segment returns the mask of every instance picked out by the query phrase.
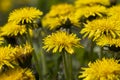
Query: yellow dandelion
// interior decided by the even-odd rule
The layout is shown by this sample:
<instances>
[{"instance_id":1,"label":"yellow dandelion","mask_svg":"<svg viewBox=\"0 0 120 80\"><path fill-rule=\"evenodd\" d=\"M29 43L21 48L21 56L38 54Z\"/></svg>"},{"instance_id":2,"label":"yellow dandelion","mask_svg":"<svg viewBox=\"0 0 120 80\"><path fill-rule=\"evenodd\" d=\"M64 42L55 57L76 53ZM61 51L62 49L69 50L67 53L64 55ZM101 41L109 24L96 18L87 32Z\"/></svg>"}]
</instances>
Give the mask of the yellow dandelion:
<instances>
[{"instance_id":1,"label":"yellow dandelion","mask_svg":"<svg viewBox=\"0 0 120 80\"><path fill-rule=\"evenodd\" d=\"M113 20L109 18L107 19L97 19L90 22L87 23L89 24L85 24L85 26L80 32L80 33L85 35L83 37L84 39L87 35L88 37L89 38L93 38L93 40L95 40L99 38L99 37L103 35L107 36L111 36L113 38L119 37L120 35L120 22L118 21Z\"/></svg>"},{"instance_id":2,"label":"yellow dandelion","mask_svg":"<svg viewBox=\"0 0 120 80\"><path fill-rule=\"evenodd\" d=\"M50 10L48 14L46 16L50 17L54 17L65 16L69 16L69 14L71 14L74 10L74 6L70 4L64 3L63 4L53 5Z\"/></svg>"},{"instance_id":3,"label":"yellow dandelion","mask_svg":"<svg viewBox=\"0 0 120 80\"><path fill-rule=\"evenodd\" d=\"M10 13L8 20L8 22L12 22L11 21L17 24L21 24L19 23L23 24L28 23L33 23L33 21L40 18L40 17L43 13L39 10L33 7L24 7L26 8L22 8L14 10L12 13Z\"/></svg>"},{"instance_id":4,"label":"yellow dandelion","mask_svg":"<svg viewBox=\"0 0 120 80\"><path fill-rule=\"evenodd\" d=\"M84 16L86 18L90 17L91 16L96 16L96 15L100 17L103 17L103 14L106 14L107 10L106 12L107 9L103 6L97 5L93 6L90 6L92 7L88 6L84 7L85 8L80 8L76 9L76 11L74 15L77 19L79 19Z\"/></svg>"},{"instance_id":5,"label":"yellow dandelion","mask_svg":"<svg viewBox=\"0 0 120 80\"><path fill-rule=\"evenodd\" d=\"M116 60L112 58L111 59L107 59L103 58L102 60L96 60L95 62L91 63L91 61L88 65L88 68L83 68L81 69L85 71L82 71L82 75L79 76L79 78L85 78L82 80L119 80L120 78L120 66L119 62L118 64L119 60Z\"/></svg>"},{"instance_id":6,"label":"yellow dandelion","mask_svg":"<svg viewBox=\"0 0 120 80\"><path fill-rule=\"evenodd\" d=\"M97 41L96 39L96 44L100 46L110 46L108 47L115 46L116 48L119 47L120 47L120 38L112 38L109 36L101 36Z\"/></svg>"},{"instance_id":7,"label":"yellow dandelion","mask_svg":"<svg viewBox=\"0 0 120 80\"><path fill-rule=\"evenodd\" d=\"M56 33L52 33L52 34L47 36L47 37L43 39L45 41L43 42L44 44L43 48L46 49L48 50L46 51L49 51L53 49L53 53L58 52L56 51L61 52L62 52L63 49L67 51L67 52L71 54L74 53L74 49L72 48L77 47L81 47L80 44L80 39L76 37L76 34L72 34L74 33L70 34L66 33L68 32L62 31L57 31Z\"/></svg>"},{"instance_id":8,"label":"yellow dandelion","mask_svg":"<svg viewBox=\"0 0 120 80\"><path fill-rule=\"evenodd\" d=\"M14 67L11 63L15 58L13 49L10 45L5 47L0 47L0 71L2 69L3 65L6 65L13 68Z\"/></svg>"},{"instance_id":9,"label":"yellow dandelion","mask_svg":"<svg viewBox=\"0 0 120 80\"><path fill-rule=\"evenodd\" d=\"M89 6L87 5L91 6L100 4L105 5L110 5L110 1L108 0L77 0L75 1L75 5L77 8L80 7Z\"/></svg>"},{"instance_id":10,"label":"yellow dandelion","mask_svg":"<svg viewBox=\"0 0 120 80\"><path fill-rule=\"evenodd\" d=\"M35 76L33 74L31 70L26 68L26 69L19 68L15 68L10 70L9 70L0 75L0 80L2 79L3 80L35 80Z\"/></svg>"},{"instance_id":11,"label":"yellow dandelion","mask_svg":"<svg viewBox=\"0 0 120 80\"><path fill-rule=\"evenodd\" d=\"M31 54L33 50L33 49L30 44L27 43L22 46L21 45L17 46L14 48L15 56L16 58L20 58L22 56L26 56Z\"/></svg>"},{"instance_id":12,"label":"yellow dandelion","mask_svg":"<svg viewBox=\"0 0 120 80\"><path fill-rule=\"evenodd\" d=\"M113 39L109 36L106 36L104 35L100 37L100 38L96 40L96 44L103 47L103 46L107 46L108 45L109 46L113 44L111 40Z\"/></svg>"},{"instance_id":13,"label":"yellow dandelion","mask_svg":"<svg viewBox=\"0 0 120 80\"><path fill-rule=\"evenodd\" d=\"M46 27L47 27L51 30L55 29L61 26L61 22L62 22L64 21L62 21L58 18L57 17L55 18L45 18L44 16L44 19L42 21L43 26ZM64 22L65 23L65 20Z\"/></svg>"},{"instance_id":14,"label":"yellow dandelion","mask_svg":"<svg viewBox=\"0 0 120 80\"><path fill-rule=\"evenodd\" d=\"M75 25L80 24L76 21L75 20L73 17L74 11L75 10L73 5L65 3L63 4L55 5L51 7L50 11L46 14L42 21L43 26L49 28L50 30L58 28L61 26L65 27L67 26L63 26L69 18L70 23L69 24Z\"/></svg>"},{"instance_id":15,"label":"yellow dandelion","mask_svg":"<svg viewBox=\"0 0 120 80\"><path fill-rule=\"evenodd\" d=\"M25 25L19 25L9 22L11 23L8 23L1 28L1 36L15 36L22 35L26 33L26 29Z\"/></svg>"}]
</instances>

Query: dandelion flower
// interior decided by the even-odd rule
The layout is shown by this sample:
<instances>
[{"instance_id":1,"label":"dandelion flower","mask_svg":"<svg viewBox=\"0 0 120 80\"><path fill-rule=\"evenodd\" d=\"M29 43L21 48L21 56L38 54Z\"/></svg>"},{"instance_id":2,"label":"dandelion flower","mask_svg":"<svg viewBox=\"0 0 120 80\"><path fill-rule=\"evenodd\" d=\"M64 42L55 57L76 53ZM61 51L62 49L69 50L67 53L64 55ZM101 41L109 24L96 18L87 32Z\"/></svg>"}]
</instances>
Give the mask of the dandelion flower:
<instances>
[{"instance_id":1,"label":"dandelion flower","mask_svg":"<svg viewBox=\"0 0 120 80\"><path fill-rule=\"evenodd\" d=\"M55 29L61 26L61 20L58 18L45 18L44 16L44 19L42 21L44 27L49 27L50 31L51 30Z\"/></svg>"},{"instance_id":2,"label":"dandelion flower","mask_svg":"<svg viewBox=\"0 0 120 80\"><path fill-rule=\"evenodd\" d=\"M120 38L112 38L109 36L101 36L97 41L96 39L96 44L100 46L107 46L108 44L109 47L114 46L117 48L118 47L120 47Z\"/></svg>"},{"instance_id":3,"label":"dandelion flower","mask_svg":"<svg viewBox=\"0 0 120 80\"><path fill-rule=\"evenodd\" d=\"M97 15L97 16L102 17L103 17L103 14L106 14L107 10L106 12L107 9L103 6L97 5L93 6L89 7L91 6L87 6L83 8L77 8L74 15L76 18L76 19L80 19L82 17L89 18L87 17L93 16L93 17Z\"/></svg>"},{"instance_id":4,"label":"dandelion flower","mask_svg":"<svg viewBox=\"0 0 120 80\"><path fill-rule=\"evenodd\" d=\"M35 78L31 70L26 68L25 69L19 68L15 68L10 70L9 70L0 75L0 79L5 80L35 80Z\"/></svg>"},{"instance_id":5,"label":"dandelion flower","mask_svg":"<svg viewBox=\"0 0 120 80\"><path fill-rule=\"evenodd\" d=\"M118 21L113 20L109 18L105 19L97 19L90 22L87 23L89 24L85 24L85 26L80 32L80 33L85 35L83 37L84 39L87 35L88 37L89 38L93 38L93 40L95 40L99 38L99 37L104 35L107 36L111 36L113 38L119 37L120 35L120 22Z\"/></svg>"},{"instance_id":6,"label":"dandelion flower","mask_svg":"<svg viewBox=\"0 0 120 80\"><path fill-rule=\"evenodd\" d=\"M102 47L108 45L108 46L113 45L112 38L109 36L104 36L106 35L102 36L98 39L96 40L96 44Z\"/></svg>"},{"instance_id":7,"label":"dandelion flower","mask_svg":"<svg viewBox=\"0 0 120 80\"><path fill-rule=\"evenodd\" d=\"M89 5L90 6L101 4L104 5L110 5L110 1L108 0L76 0L75 3L76 8L77 7L81 7Z\"/></svg>"},{"instance_id":8,"label":"dandelion flower","mask_svg":"<svg viewBox=\"0 0 120 80\"><path fill-rule=\"evenodd\" d=\"M13 68L14 67L11 63L15 58L13 49L10 45L5 47L0 47L0 71L2 69L3 65L6 65Z\"/></svg>"},{"instance_id":9,"label":"dandelion flower","mask_svg":"<svg viewBox=\"0 0 120 80\"><path fill-rule=\"evenodd\" d=\"M1 36L15 36L22 35L26 33L26 29L25 25L19 25L9 22L11 23L8 23L1 28Z\"/></svg>"},{"instance_id":10,"label":"dandelion flower","mask_svg":"<svg viewBox=\"0 0 120 80\"><path fill-rule=\"evenodd\" d=\"M88 68L81 68L85 71L82 71L82 75L79 76L79 78L85 78L82 80L119 80L120 78L120 66L119 62L118 64L119 60L114 60L113 58L109 59L107 59L103 58L102 60L98 60L95 62L91 63L91 61L88 65Z\"/></svg>"},{"instance_id":11,"label":"dandelion flower","mask_svg":"<svg viewBox=\"0 0 120 80\"><path fill-rule=\"evenodd\" d=\"M57 33L52 33L52 34L47 36L47 37L43 39L45 41L43 42L44 44L43 48L46 49L48 50L46 51L49 51L53 49L53 53L58 52L56 51L61 52L62 52L63 49L67 51L67 52L71 54L74 53L73 47L81 47L80 44L80 39L76 37L76 34L72 34L74 33L70 34L66 33L68 32L60 31L55 32Z\"/></svg>"},{"instance_id":12,"label":"dandelion flower","mask_svg":"<svg viewBox=\"0 0 120 80\"><path fill-rule=\"evenodd\" d=\"M33 49L30 44L29 45L26 41L26 44L15 46L14 49L15 54L14 54L16 59L16 63L23 68L28 67L30 67L31 63L31 61Z\"/></svg>"},{"instance_id":13,"label":"dandelion flower","mask_svg":"<svg viewBox=\"0 0 120 80\"><path fill-rule=\"evenodd\" d=\"M65 3L63 4L53 5L51 8L50 12L48 12L50 13L46 15L50 17L64 16L68 16L68 14L70 14L74 9L73 5ZM62 11L61 12L61 10L62 10Z\"/></svg>"},{"instance_id":14,"label":"dandelion flower","mask_svg":"<svg viewBox=\"0 0 120 80\"><path fill-rule=\"evenodd\" d=\"M61 27L59 26L65 27L67 26L63 26L66 22L68 20L71 22L68 24L76 25L80 24L76 21L75 20L73 17L74 10L75 10L73 5L65 3L66 4L61 4L52 6L50 10L45 16L42 21L43 26L49 28L51 30L58 28Z\"/></svg>"},{"instance_id":15,"label":"dandelion flower","mask_svg":"<svg viewBox=\"0 0 120 80\"><path fill-rule=\"evenodd\" d=\"M35 20L40 18L40 17L43 13L39 10L33 7L24 7L26 8L22 8L14 10L12 13L10 13L8 20L8 22L12 22L11 21L17 24L21 24L19 23L23 24L28 23L33 23L34 21Z\"/></svg>"},{"instance_id":16,"label":"dandelion flower","mask_svg":"<svg viewBox=\"0 0 120 80\"><path fill-rule=\"evenodd\" d=\"M30 44L27 43L22 46L20 45L15 47L14 49L15 53L15 57L18 58L20 58L22 56L26 56L31 54L33 50L33 49Z\"/></svg>"}]
</instances>

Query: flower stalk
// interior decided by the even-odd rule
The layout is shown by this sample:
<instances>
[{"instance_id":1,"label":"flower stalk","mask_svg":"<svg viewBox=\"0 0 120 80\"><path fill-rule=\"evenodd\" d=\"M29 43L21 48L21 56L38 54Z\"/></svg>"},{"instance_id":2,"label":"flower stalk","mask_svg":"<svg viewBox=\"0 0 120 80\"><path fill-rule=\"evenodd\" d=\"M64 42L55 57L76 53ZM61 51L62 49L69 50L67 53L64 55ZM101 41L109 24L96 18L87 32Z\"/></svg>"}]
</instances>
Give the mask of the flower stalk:
<instances>
[{"instance_id":1,"label":"flower stalk","mask_svg":"<svg viewBox=\"0 0 120 80\"><path fill-rule=\"evenodd\" d=\"M41 65L40 65L42 70L41 70L43 78L42 80L46 80L47 79L43 76L46 76L47 72L46 62L45 55L43 53L42 47L42 43L40 43L40 52L39 50L40 58L39 56L40 60ZM41 39L42 41L42 38Z\"/></svg>"},{"instance_id":2,"label":"flower stalk","mask_svg":"<svg viewBox=\"0 0 120 80\"><path fill-rule=\"evenodd\" d=\"M69 54L64 51L63 50L62 55L63 62L64 70L65 80L73 80L72 77L72 58L71 54Z\"/></svg>"},{"instance_id":3,"label":"flower stalk","mask_svg":"<svg viewBox=\"0 0 120 80\"><path fill-rule=\"evenodd\" d=\"M35 66L36 69L39 75L39 79L42 80L44 80L42 74L41 70L39 66L39 62L37 56L37 55L33 49L33 54L32 55L34 60ZM33 45L32 40L30 34L28 26L29 27L27 24L27 36L26 34L27 38L27 39L30 45L33 47Z\"/></svg>"}]
</instances>

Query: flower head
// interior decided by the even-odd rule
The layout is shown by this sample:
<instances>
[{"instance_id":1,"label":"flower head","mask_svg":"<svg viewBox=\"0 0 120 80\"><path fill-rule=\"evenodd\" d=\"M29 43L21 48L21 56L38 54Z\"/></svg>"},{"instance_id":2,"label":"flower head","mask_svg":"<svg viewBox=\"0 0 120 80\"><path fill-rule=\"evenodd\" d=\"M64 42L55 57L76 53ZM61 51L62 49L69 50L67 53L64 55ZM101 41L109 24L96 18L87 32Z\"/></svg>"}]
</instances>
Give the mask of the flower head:
<instances>
[{"instance_id":1,"label":"flower head","mask_svg":"<svg viewBox=\"0 0 120 80\"><path fill-rule=\"evenodd\" d=\"M13 49L10 45L5 47L0 47L0 71L4 64L5 65L6 65L13 68L14 67L11 63L15 58Z\"/></svg>"},{"instance_id":2,"label":"flower head","mask_svg":"<svg viewBox=\"0 0 120 80\"><path fill-rule=\"evenodd\" d=\"M97 15L97 16L102 17L103 15L101 14L106 14L106 8L104 6L96 5L94 6L87 6L83 8L77 8L75 12L75 16L78 20L79 19L83 16L86 18L91 17L89 16L93 16L93 17Z\"/></svg>"},{"instance_id":3,"label":"flower head","mask_svg":"<svg viewBox=\"0 0 120 80\"><path fill-rule=\"evenodd\" d=\"M112 59L107 59L103 58L102 60L98 60L95 62L91 63L91 61L88 65L88 68L82 68L84 71L81 73L83 74L78 77L80 78L85 78L82 80L119 80L120 78L120 64L118 62L120 61L116 60L115 60L111 58Z\"/></svg>"},{"instance_id":4,"label":"flower head","mask_svg":"<svg viewBox=\"0 0 120 80\"><path fill-rule=\"evenodd\" d=\"M33 75L31 70L26 68L26 69L19 68L15 68L10 70L9 70L5 72L1 75L0 74L0 79L5 80L35 80L35 79L34 75Z\"/></svg>"},{"instance_id":5,"label":"flower head","mask_svg":"<svg viewBox=\"0 0 120 80\"><path fill-rule=\"evenodd\" d=\"M8 23L1 28L1 36L15 36L22 35L26 33L26 29L25 25L19 25L9 22L11 23Z\"/></svg>"},{"instance_id":6,"label":"flower head","mask_svg":"<svg viewBox=\"0 0 120 80\"><path fill-rule=\"evenodd\" d=\"M80 24L76 21L75 20L73 17L74 10L74 6L70 4L58 4L60 5L55 5L51 7L50 11L46 14L42 21L43 26L46 27L47 27L52 30L53 29L59 28L61 26L65 24L68 19L70 22L69 24L75 25ZM65 27L67 26L62 26Z\"/></svg>"},{"instance_id":7,"label":"flower head","mask_svg":"<svg viewBox=\"0 0 120 80\"><path fill-rule=\"evenodd\" d=\"M96 44L103 47L104 46L108 45L108 46L113 44L111 40L113 39L109 36L108 37L104 35L105 36L102 36L98 39L96 40Z\"/></svg>"},{"instance_id":8,"label":"flower head","mask_svg":"<svg viewBox=\"0 0 120 80\"><path fill-rule=\"evenodd\" d=\"M76 37L76 35L72 33L73 34L68 34L67 32L61 31L57 31L56 33L52 33L52 35L48 35L47 37L42 40L44 40L44 44L43 48L46 49L48 50L46 51L51 51L49 50L53 49L53 53L58 52L56 51L61 52L62 52L63 49L67 51L67 52L71 54L74 53L73 47L80 47L80 39Z\"/></svg>"},{"instance_id":9,"label":"flower head","mask_svg":"<svg viewBox=\"0 0 120 80\"><path fill-rule=\"evenodd\" d=\"M59 16L57 17L62 16L66 16L67 17L68 16L69 18L69 13L70 15L73 10L74 12L74 8L73 5L65 3L63 4L53 5L50 10L48 14L46 16L51 17L55 17Z\"/></svg>"},{"instance_id":10,"label":"flower head","mask_svg":"<svg viewBox=\"0 0 120 80\"><path fill-rule=\"evenodd\" d=\"M33 23L34 21L35 20L40 18L40 17L43 13L39 10L33 7L24 7L26 8L22 8L14 10L12 13L10 13L9 17L8 22L12 22L11 21L17 24L21 24L19 23L23 24L28 23Z\"/></svg>"},{"instance_id":11,"label":"flower head","mask_svg":"<svg viewBox=\"0 0 120 80\"><path fill-rule=\"evenodd\" d=\"M109 36L101 36L97 41L96 39L96 44L100 46L110 46L108 47L115 46L116 48L119 47L120 47L120 38L113 38Z\"/></svg>"},{"instance_id":12,"label":"flower head","mask_svg":"<svg viewBox=\"0 0 120 80\"><path fill-rule=\"evenodd\" d=\"M97 19L93 21L89 22L87 22L89 23L84 25L86 26L82 29L80 33L85 35L83 37L83 38L87 36L89 37L87 38L93 38L93 40L95 40L99 38L99 37L104 35L107 36L111 36L113 38L119 37L120 35L120 22L118 21L116 21L110 18L106 19Z\"/></svg>"},{"instance_id":13,"label":"flower head","mask_svg":"<svg viewBox=\"0 0 120 80\"><path fill-rule=\"evenodd\" d=\"M33 49L30 44L27 43L22 46L20 45L15 47L14 49L15 53L15 57L18 58L20 58L22 56L26 56L31 54L33 50Z\"/></svg>"}]
</instances>

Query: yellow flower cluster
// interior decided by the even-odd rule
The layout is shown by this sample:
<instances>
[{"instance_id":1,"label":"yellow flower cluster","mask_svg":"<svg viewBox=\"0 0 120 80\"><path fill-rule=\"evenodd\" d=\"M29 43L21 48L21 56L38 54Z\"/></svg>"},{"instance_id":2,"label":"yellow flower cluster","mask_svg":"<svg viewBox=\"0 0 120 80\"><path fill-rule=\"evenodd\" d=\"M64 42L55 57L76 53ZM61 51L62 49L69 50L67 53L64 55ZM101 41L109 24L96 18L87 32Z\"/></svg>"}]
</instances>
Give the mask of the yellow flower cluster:
<instances>
[{"instance_id":1,"label":"yellow flower cluster","mask_svg":"<svg viewBox=\"0 0 120 80\"><path fill-rule=\"evenodd\" d=\"M0 37L1 36L10 36L8 37L13 36L22 35L26 33L27 32L26 27L26 25L24 24L28 23L26 24L30 23L34 23L35 21L36 20L40 18L40 17L43 13L39 10L33 7L24 7L26 8L22 8L14 10L12 13L10 13L8 21L8 23L3 26L0 31L1 31Z\"/></svg>"},{"instance_id":2,"label":"yellow flower cluster","mask_svg":"<svg viewBox=\"0 0 120 80\"><path fill-rule=\"evenodd\" d=\"M35 78L31 70L26 68L25 69L19 68L21 67L16 67L18 68L15 68L11 70L9 70L0 75L0 80L35 80Z\"/></svg>"},{"instance_id":3,"label":"yellow flower cluster","mask_svg":"<svg viewBox=\"0 0 120 80\"><path fill-rule=\"evenodd\" d=\"M46 51L51 51L49 50L53 49L53 53L58 52L56 51L61 52L62 52L63 49L67 51L68 53L73 54L74 52L73 46L74 47L81 47L80 43L80 39L76 37L76 34L68 34L67 32L63 31L58 31L55 33L51 33L53 34L49 35L45 38L44 39L44 43L43 41L44 45L43 48L46 49L48 50Z\"/></svg>"},{"instance_id":4,"label":"yellow flower cluster","mask_svg":"<svg viewBox=\"0 0 120 80\"><path fill-rule=\"evenodd\" d=\"M11 79L16 80L35 80L35 78L32 74L32 72L28 69L24 69L20 68L21 64L20 66L19 60L21 60L21 58L24 62L23 57L26 57L31 56L33 49L31 45L27 42L27 38L32 37L30 36L26 36L28 35L26 34L31 35L31 29L27 26L33 24L33 26L36 21L37 20L41 18L40 16L43 14L41 11L33 7L26 7L18 9L17 9L10 13L8 20L8 24L7 22L3 27L0 28L0 74L3 74L1 75L0 76L0 80L2 79L3 80L13 80ZM6 38L15 38L15 39L17 43L14 45L9 44L9 42L7 45L7 40ZM2 40L4 40L4 36L5 37L5 41ZM15 68L17 67L19 66L19 68ZM22 38L22 39L19 38L23 37ZM22 40L21 42L19 41ZM25 43L26 41L26 44L23 43ZM3 46L2 44L3 42ZM7 66L7 70L6 68ZM28 31L30 32L27 32Z\"/></svg>"},{"instance_id":5,"label":"yellow flower cluster","mask_svg":"<svg viewBox=\"0 0 120 80\"><path fill-rule=\"evenodd\" d=\"M90 20L103 17L104 16L107 14L107 9L106 5L110 5L110 1L108 0L83 0L85 1L80 0L76 0L74 5L75 7L75 11L74 15L75 19L74 17L75 21L81 22L82 21ZM81 20L84 19L86 20Z\"/></svg>"},{"instance_id":6,"label":"yellow flower cluster","mask_svg":"<svg viewBox=\"0 0 120 80\"><path fill-rule=\"evenodd\" d=\"M49 28L51 30L61 27L65 28L66 27L65 24L69 24L69 27L73 25L76 26L78 26L79 27L81 23L80 22L80 21L82 17L89 18L91 16L96 17L96 15L100 17L104 17L102 16L107 13L107 10L105 6L103 6L107 4L108 5L110 4L109 0L87 0L83 1L79 0L76 0L74 5L70 4L61 4L52 6L50 10L44 17L42 20L42 22L43 26ZM95 4L90 6L89 6L86 4ZM80 7L76 7L77 5L81 5ZM83 8L82 4L86 5ZM68 19L69 21L69 23L65 23L67 22ZM104 5L101 5L102 4Z\"/></svg>"},{"instance_id":7,"label":"yellow flower cluster","mask_svg":"<svg viewBox=\"0 0 120 80\"><path fill-rule=\"evenodd\" d=\"M96 40L97 45L102 46L109 45L107 46L111 46L115 45L113 46L118 47L120 46L119 42L120 36L120 19L119 15L120 11L119 12L120 5L116 5L118 6L114 6L112 7L107 9L107 16L108 14L107 18L97 19L90 22L89 20L88 23L86 23L84 28L79 32L82 34L84 34L83 38L87 37L93 39L93 41Z\"/></svg>"},{"instance_id":8,"label":"yellow flower cluster","mask_svg":"<svg viewBox=\"0 0 120 80\"><path fill-rule=\"evenodd\" d=\"M67 23L69 24L78 25L79 24L78 21L75 20L73 15L74 11L74 6L70 4L66 4L68 3L64 4L61 4L52 6L50 10L44 17L42 21L43 26L46 27L47 27L51 30L58 28L62 26L62 27L66 27L67 26L63 26L69 18L70 22L71 23Z\"/></svg>"},{"instance_id":9,"label":"yellow flower cluster","mask_svg":"<svg viewBox=\"0 0 120 80\"><path fill-rule=\"evenodd\" d=\"M84 38L89 37L87 38L91 39L96 42L96 44L103 47L103 46L108 45L108 47L110 47L114 45L116 47L120 47L120 15L119 17L120 11L120 5L115 6L111 7L110 5L110 1L108 0L76 0L74 4L69 4L67 3L55 5L51 7L49 12L42 18L40 25L41 32L42 34L42 27L48 28L51 30L56 30L56 32L52 33L51 34L46 36L43 40L43 46L39 47L45 49L47 52L52 51L52 53L61 53L65 51L65 55L62 55L63 63L64 67L69 69L65 69L65 76L66 80L71 80L67 77L72 74L72 70L68 71L67 70L71 69L72 67L71 59L69 54L74 54L75 52L75 48L81 48L82 46L80 42L81 38L77 37L77 34L71 33L75 26L81 26L80 31L80 32L83 36L82 37ZM7 80L35 80L35 78L30 69L26 68L22 69L20 63L21 65L20 61L27 62L22 59L27 58L29 55L31 59L31 55L34 50L32 41L31 36L34 36L32 30L33 25L36 25L43 14L43 12L38 9L34 7L23 7L25 8L16 9L9 14L8 21L5 25L0 28L0 80ZM116 60L112 58L108 59L102 58L101 60L97 60L93 63L91 62L88 64L88 68L82 68L82 74L78 76L80 77L78 78L83 78L83 80L119 80L120 78L120 67L119 60ZM2 41L7 38L12 38L10 37L15 38L16 42L16 44L15 45L7 44L7 39L5 45L1 45L6 41ZM38 56L35 55L37 54L33 54L34 58L36 62L35 63L36 70L39 70L40 66L37 60ZM44 71L38 71L39 75L42 79L43 76L43 72L41 76L40 74ZM7 3L4 5L10 6L10 3L5 2ZM2 2L1 4L0 2L0 7L3 6ZM102 49L101 52L101 56L98 57L103 57L102 54ZM92 51L92 47L91 49L91 53L95 53L93 52ZM44 62L42 59L39 61ZM70 69L69 67L69 62L70 63ZM41 54L42 54L42 50L40 49L41 50ZM27 3L27 0L23 0L26 1ZM43 54L42 57L44 57Z\"/></svg>"},{"instance_id":10,"label":"yellow flower cluster","mask_svg":"<svg viewBox=\"0 0 120 80\"><path fill-rule=\"evenodd\" d=\"M14 60L21 57L22 56L24 56L31 55L31 54L33 50L34 49L30 46L31 45L27 43L22 46L20 44L19 46L13 47L10 45L4 47L0 47L0 71L4 65L9 66L7 67L12 67L13 69L14 65L13 67L12 62L16 61Z\"/></svg>"},{"instance_id":11,"label":"yellow flower cluster","mask_svg":"<svg viewBox=\"0 0 120 80\"><path fill-rule=\"evenodd\" d=\"M91 63L91 61L88 65L88 68L83 68L81 69L85 71L82 71L82 75L79 76L79 78L85 78L82 80L119 80L120 78L120 66L119 62L118 64L119 60L114 60L113 58L109 59L102 58L104 59L100 60L96 60L95 62Z\"/></svg>"}]
</instances>

